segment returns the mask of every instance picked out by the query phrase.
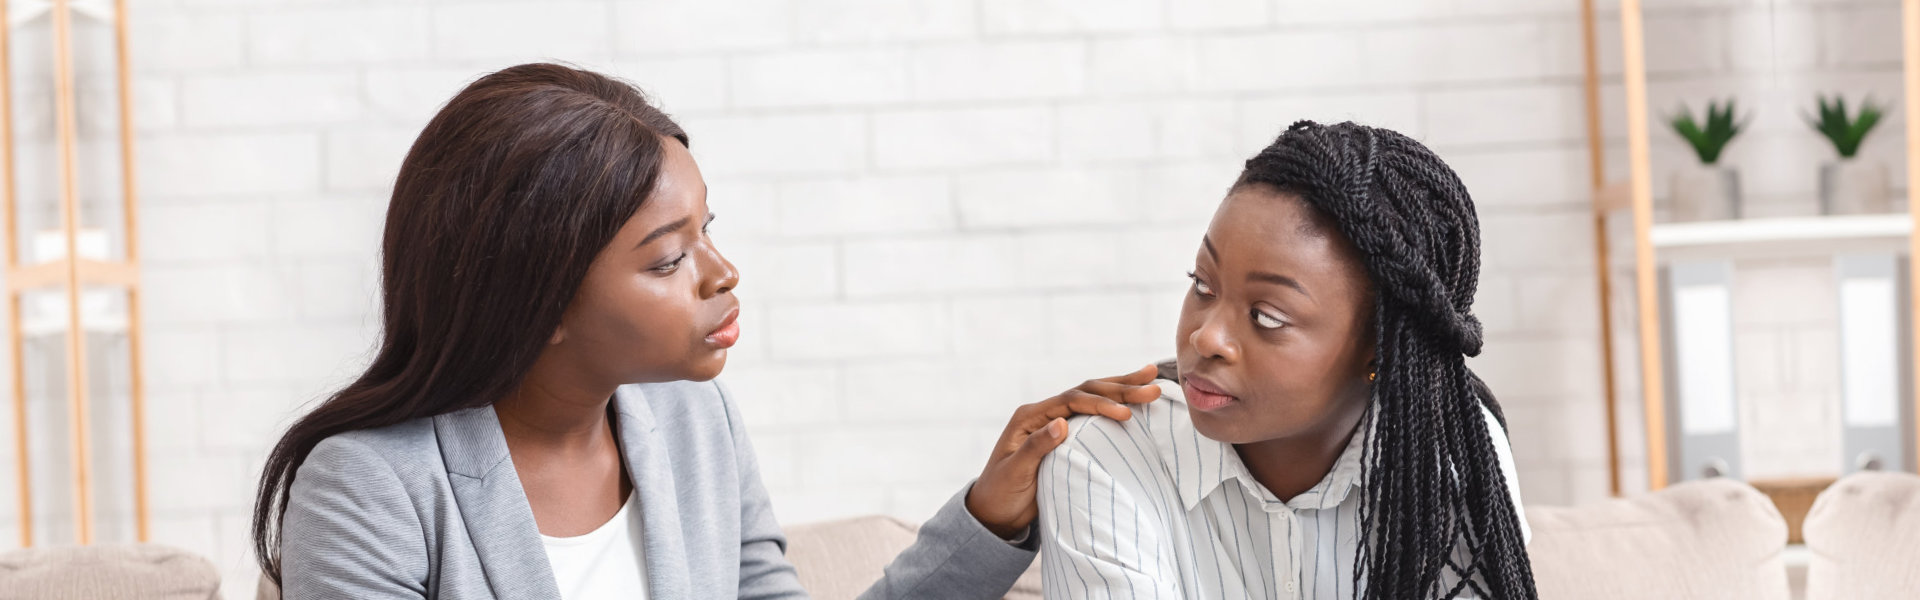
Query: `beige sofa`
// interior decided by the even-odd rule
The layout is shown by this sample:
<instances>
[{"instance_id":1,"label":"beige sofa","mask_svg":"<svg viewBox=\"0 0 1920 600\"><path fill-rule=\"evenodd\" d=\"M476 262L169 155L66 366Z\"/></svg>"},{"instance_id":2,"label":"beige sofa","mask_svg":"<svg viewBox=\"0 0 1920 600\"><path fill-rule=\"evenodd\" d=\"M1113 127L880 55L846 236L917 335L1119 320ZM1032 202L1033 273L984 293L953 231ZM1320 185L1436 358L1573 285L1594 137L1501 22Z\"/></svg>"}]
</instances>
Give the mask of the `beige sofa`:
<instances>
[{"instance_id":1,"label":"beige sofa","mask_svg":"<svg viewBox=\"0 0 1920 600\"><path fill-rule=\"evenodd\" d=\"M795 564L802 584L816 600L852 599L881 576L884 566L912 543L917 533L917 526L891 517L870 516L845 520L788 527L786 531L789 538L788 557ZM1038 600L1041 596L1038 561L1032 566L1006 596L1005 600Z\"/></svg>"},{"instance_id":2,"label":"beige sofa","mask_svg":"<svg viewBox=\"0 0 1920 600\"><path fill-rule=\"evenodd\" d=\"M1691 599L1788 600L1789 594L1782 560L1787 526L1766 496L1750 487L1728 479L1680 484L1653 494L1578 507L1528 507L1527 514L1533 535L1529 549L1541 598L1549 600ZM888 560L912 542L915 527L892 518L871 517L790 528L790 557L799 570L803 583L818 600L852 600L868 582L875 580ZM1006 597L1010 600L1040 598L1036 565Z\"/></svg>"},{"instance_id":3,"label":"beige sofa","mask_svg":"<svg viewBox=\"0 0 1920 600\"><path fill-rule=\"evenodd\" d=\"M1737 481L1716 480L1681 484L1652 494L1577 507L1528 507L1533 536L1530 551L1540 596L1549 600L1642 598L1780 600L1790 598L1784 565L1785 523L1764 495ZM1813 558L1809 570L1808 600L1920 598L1920 477L1906 474L1862 474L1843 479L1817 501L1804 529ZM210 598L218 582L206 560L163 549L101 546L92 548L18 551L0 556L0 598ZM884 516L789 527L789 556L799 569L802 584L821 600L850 599L879 575L884 564L913 541L916 526ZM1039 598L1038 579L1031 570L1006 598ZM128 594L130 580L161 581L168 595ZM271 587L262 585L261 599L275 598Z\"/></svg>"},{"instance_id":4,"label":"beige sofa","mask_svg":"<svg viewBox=\"0 0 1920 600\"><path fill-rule=\"evenodd\" d=\"M1529 550L1538 590L1542 599L1686 598L1693 599L1787 600L1790 596L1783 558L1787 536L1785 522L1767 497L1745 484L1729 480L1711 480L1679 484L1655 493L1578 507L1528 507L1527 516L1534 535Z\"/></svg>"},{"instance_id":5,"label":"beige sofa","mask_svg":"<svg viewBox=\"0 0 1920 600\"><path fill-rule=\"evenodd\" d=\"M0 600L208 600L218 598L219 576L213 565L205 559L182 550L154 544L105 544L83 547L55 547L18 550L0 554Z\"/></svg>"},{"instance_id":6,"label":"beige sofa","mask_svg":"<svg viewBox=\"0 0 1920 600\"><path fill-rule=\"evenodd\" d=\"M1904 473L1858 473L1839 480L1817 498L1802 528L1810 558L1807 570L1807 599L1812 600L1863 600L1920 598L1920 476Z\"/></svg>"}]
</instances>

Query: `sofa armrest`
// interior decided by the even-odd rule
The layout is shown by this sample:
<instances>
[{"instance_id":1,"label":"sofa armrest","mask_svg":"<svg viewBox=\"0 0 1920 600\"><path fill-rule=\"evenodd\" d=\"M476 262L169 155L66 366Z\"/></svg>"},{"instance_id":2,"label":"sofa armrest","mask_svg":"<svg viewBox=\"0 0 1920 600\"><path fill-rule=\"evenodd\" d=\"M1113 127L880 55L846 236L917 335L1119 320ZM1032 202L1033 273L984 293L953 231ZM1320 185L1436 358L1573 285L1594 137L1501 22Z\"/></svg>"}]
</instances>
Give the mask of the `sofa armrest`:
<instances>
[{"instance_id":1,"label":"sofa armrest","mask_svg":"<svg viewBox=\"0 0 1920 600\"><path fill-rule=\"evenodd\" d=\"M1786 525L1772 502L1763 494L1739 481L1719 479L1677 484L1657 492L1580 507L1527 507L1526 514L1533 532L1529 552L1540 597L1562 599L1674 598L1786 600L1790 595L1783 557L1787 537Z\"/></svg>"},{"instance_id":2,"label":"sofa armrest","mask_svg":"<svg viewBox=\"0 0 1920 600\"><path fill-rule=\"evenodd\" d=\"M207 600L217 598L220 582L218 572L208 560L186 551L156 544L102 544L96 545L20 549L0 554L0 600L28 599L67 600Z\"/></svg>"}]
</instances>

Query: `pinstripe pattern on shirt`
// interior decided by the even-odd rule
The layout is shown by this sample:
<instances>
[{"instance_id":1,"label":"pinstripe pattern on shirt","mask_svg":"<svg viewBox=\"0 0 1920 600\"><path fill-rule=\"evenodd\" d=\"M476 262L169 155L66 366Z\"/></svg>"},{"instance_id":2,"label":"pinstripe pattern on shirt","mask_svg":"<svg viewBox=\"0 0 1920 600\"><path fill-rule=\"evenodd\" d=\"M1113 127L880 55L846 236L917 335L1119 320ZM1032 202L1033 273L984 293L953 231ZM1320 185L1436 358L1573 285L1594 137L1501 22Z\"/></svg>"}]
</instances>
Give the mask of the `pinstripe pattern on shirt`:
<instances>
[{"instance_id":1,"label":"pinstripe pattern on shirt","mask_svg":"<svg viewBox=\"0 0 1920 600\"><path fill-rule=\"evenodd\" d=\"M1280 500L1255 480L1230 445L1203 437L1193 426L1177 384L1162 380L1163 401L1133 407L1134 417L1127 422L1082 417L1071 422L1069 439L1041 464L1040 528L1045 596L1049 598L1263 599L1276 598L1350 599L1357 596L1353 574L1359 530L1357 515L1363 485L1361 457L1371 426L1365 422L1319 484L1293 498ZM1482 407L1517 511L1521 503L1510 449L1499 423ZM1531 537L1522 517L1522 536ZM1464 560L1464 548L1459 548L1455 560Z\"/></svg>"}]
</instances>

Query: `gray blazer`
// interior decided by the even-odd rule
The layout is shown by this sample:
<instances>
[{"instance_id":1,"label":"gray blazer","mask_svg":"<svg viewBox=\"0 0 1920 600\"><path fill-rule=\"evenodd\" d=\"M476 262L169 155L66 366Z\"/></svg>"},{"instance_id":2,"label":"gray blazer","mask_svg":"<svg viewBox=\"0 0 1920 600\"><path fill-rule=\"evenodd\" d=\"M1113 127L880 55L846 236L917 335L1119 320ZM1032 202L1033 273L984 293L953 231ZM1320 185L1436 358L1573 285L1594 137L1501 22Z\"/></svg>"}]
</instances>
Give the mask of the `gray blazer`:
<instances>
[{"instance_id":1,"label":"gray blazer","mask_svg":"<svg viewBox=\"0 0 1920 600\"><path fill-rule=\"evenodd\" d=\"M560 599L543 545L492 407L484 407L332 436L318 444L297 471L282 526L283 598ZM807 597L784 553L785 545L734 403L717 383L678 382L622 386L613 403L625 465L640 497L648 591L653 599L710 598L794 599ZM964 489L925 524L915 544L894 560L863 598L987 599L1002 596L1034 558L1034 551L1010 545L985 529L964 508Z\"/></svg>"}]
</instances>

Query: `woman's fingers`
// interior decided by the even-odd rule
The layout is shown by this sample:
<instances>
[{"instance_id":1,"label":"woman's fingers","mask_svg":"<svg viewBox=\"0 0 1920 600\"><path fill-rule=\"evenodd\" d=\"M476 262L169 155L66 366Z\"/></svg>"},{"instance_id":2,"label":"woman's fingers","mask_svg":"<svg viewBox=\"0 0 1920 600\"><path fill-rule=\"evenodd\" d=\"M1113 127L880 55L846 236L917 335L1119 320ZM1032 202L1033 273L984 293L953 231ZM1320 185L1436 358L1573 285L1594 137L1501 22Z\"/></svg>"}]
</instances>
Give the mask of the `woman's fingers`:
<instances>
[{"instance_id":1,"label":"woman's fingers","mask_svg":"<svg viewBox=\"0 0 1920 600\"><path fill-rule=\"evenodd\" d=\"M1160 390L1154 383L1158 375L1158 366L1149 364L1129 374L1090 380L1075 389L1104 396L1116 402L1134 404L1151 402L1160 396Z\"/></svg>"},{"instance_id":2,"label":"woman's fingers","mask_svg":"<svg viewBox=\"0 0 1920 600\"><path fill-rule=\"evenodd\" d=\"M1037 474L1039 464L1044 457L1066 439L1067 423L1063 418L1055 418L1029 434L1020 446L1007 461L1013 473L1024 474Z\"/></svg>"},{"instance_id":3,"label":"woman's fingers","mask_svg":"<svg viewBox=\"0 0 1920 600\"><path fill-rule=\"evenodd\" d=\"M1133 412L1125 405L1151 402L1160 397L1160 388L1151 384L1157 369L1150 365L1129 374L1086 381L1079 387L1042 401L1024 405L1016 409L996 447L993 458L997 460L1024 447L1031 436L1050 423L1076 414L1097 415L1117 420L1129 420Z\"/></svg>"},{"instance_id":4,"label":"woman's fingers","mask_svg":"<svg viewBox=\"0 0 1920 600\"><path fill-rule=\"evenodd\" d=\"M1059 396L1069 414L1077 414L1098 415L1117 420L1129 420L1132 414L1131 410L1124 404L1107 395L1090 393L1075 388Z\"/></svg>"},{"instance_id":5,"label":"woman's fingers","mask_svg":"<svg viewBox=\"0 0 1920 600\"><path fill-rule=\"evenodd\" d=\"M1003 435L1002 441L968 494L966 505L970 513L985 527L1003 539L1012 539L1029 526L1037 514L1037 474L1040 462L1066 439L1067 425L1064 419L1056 418L1042 422L1036 427L1022 427L1016 418Z\"/></svg>"},{"instance_id":6,"label":"woman's fingers","mask_svg":"<svg viewBox=\"0 0 1920 600\"><path fill-rule=\"evenodd\" d=\"M1066 440L1068 430L1065 418L1076 414L1098 415L1117 420L1129 420L1133 413L1128 405L1149 402L1159 397L1159 389L1152 385L1157 369L1150 365L1130 374L1088 381L1076 388L1042 401L1024 405L1016 409L980 476L969 493L966 502L969 512L987 528L1003 538L1011 538L1030 525L1037 513L1037 472L1042 459Z\"/></svg>"},{"instance_id":7,"label":"woman's fingers","mask_svg":"<svg viewBox=\"0 0 1920 600\"><path fill-rule=\"evenodd\" d=\"M1115 402L1134 404L1150 402L1161 396L1159 387L1150 382L1145 384L1137 384L1119 383L1096 380L1084 383L1075 390L1105 397Z\"/></svg>"},{"instance_id":8,"label":"woman's fingers","mask_svg":"<svg viewBox=\"0 0 1920 600\"><path fill-rule=\"evenodd\" d=\"M1156 378L1158 369L1156 365L1149 364L1133 372L1127 374L1093 380L1089 382L1098 381L1136 385L1144 385L1150 383Z\"/></svg>"},{"instance_id":9,"label":"woman's fingers","mask_svg":"<svg viewBox=\"0 0 1920 600\"><path fill-rule=\"evenodd\" d=\"M1064 418L1079 414L1104 416L1125 421L1132 413L1127 407L1104 396L1089 393L1074 389L1040 402L1026 405L1016 412L1014 420L1009 423L1009 433L1018 430L1022 432L1032 432L1054 419Z\"/></svg>"}]
</instances>

